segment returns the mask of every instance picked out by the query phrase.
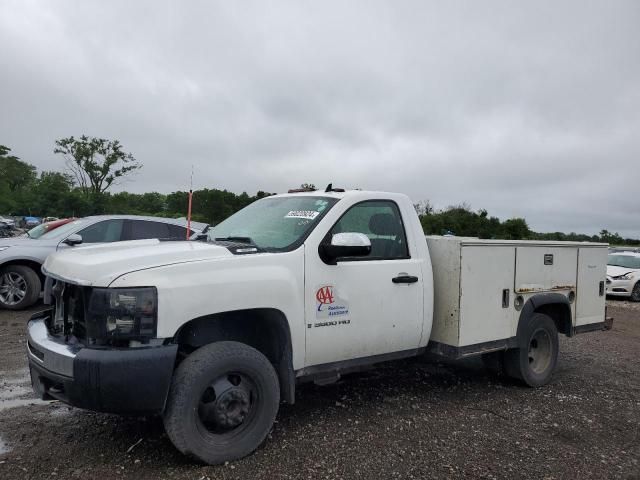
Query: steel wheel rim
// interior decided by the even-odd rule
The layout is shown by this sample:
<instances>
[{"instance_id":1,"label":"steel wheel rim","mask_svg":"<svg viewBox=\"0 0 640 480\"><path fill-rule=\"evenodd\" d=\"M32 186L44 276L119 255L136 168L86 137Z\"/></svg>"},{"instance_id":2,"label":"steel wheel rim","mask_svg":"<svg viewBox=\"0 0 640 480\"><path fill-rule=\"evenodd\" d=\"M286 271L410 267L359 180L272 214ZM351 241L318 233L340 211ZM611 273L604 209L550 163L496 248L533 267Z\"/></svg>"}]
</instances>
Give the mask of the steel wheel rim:
<instances>
[{"instance_id":1,"label":"steel wheel rim","mask_svg":"<svg viewBox=\"0 0 640 480\"><path fill-rule=\"evenodd\" d=\"M552 344L551 337L547 331L542 329L535 331L530 340L528 351L528 359L529 367L535 374L542 374L548 369L551 362Z\"/></svg>"},{"instance_id":2,"label":"steel wheel rim","mask_svg":"<svg viewBox=\"0 0 640 480\"><path fill-rule=\"evenodd\" d=\"M241 373L234 372L221 375L208 384L200 396L196 409L197 423L198 428L204 436L219 440L223 438L235 437L248 428L256 414L258 399L258 388L250 377Z\"/></svg>"},{"instance_id":3,"label":"steel wheel rim","mask_svg":"<svg viewBox=\"0 0 640 480\"><path fill-rule=\"evenodd\" d=\"M25 278L17 272L5 272L0 278L0 301L6 305L15 305L21 302L25 298L27 291L27 283Z\"/></svg>"}]
</instances>

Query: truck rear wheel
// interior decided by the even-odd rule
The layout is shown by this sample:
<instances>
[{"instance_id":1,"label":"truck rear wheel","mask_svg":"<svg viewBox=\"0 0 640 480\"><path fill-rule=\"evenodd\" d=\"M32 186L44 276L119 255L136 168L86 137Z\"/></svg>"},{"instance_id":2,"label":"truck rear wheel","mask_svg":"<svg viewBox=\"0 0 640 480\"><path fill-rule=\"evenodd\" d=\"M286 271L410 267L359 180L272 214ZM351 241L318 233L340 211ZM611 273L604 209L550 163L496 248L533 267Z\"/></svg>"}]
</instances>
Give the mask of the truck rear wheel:
<instances>
[{"instance_id":1,"label":"truck rear wheel","mask_svg":"<svg viewBox=\"0 0 640 480\"><path fill-rule=\"evenodd\" d=\"M248 345L236 342L218 342L200 348L181 363L174 374L163 419L167 434L178 450L208 464L217 464L241 458L251 453L264 441L274 422L279 407L279 384L277 374L268 359L261 353Z\"/></svg>"},{"instance_id":2,"label":"truck rear wheel","mask_svg":"<svg viewBox=\"0 0 640 480\"><path fill-rule=\"evenodd\" d=\"M522 334L521 347L508 350L505 354L505 368L507 375L521 380L529 386L534 387L542 386L549 382L557 363L559 348L557 329L554 322L549 316L536 312L531 318Z\"/></svg>"}]
</instances>

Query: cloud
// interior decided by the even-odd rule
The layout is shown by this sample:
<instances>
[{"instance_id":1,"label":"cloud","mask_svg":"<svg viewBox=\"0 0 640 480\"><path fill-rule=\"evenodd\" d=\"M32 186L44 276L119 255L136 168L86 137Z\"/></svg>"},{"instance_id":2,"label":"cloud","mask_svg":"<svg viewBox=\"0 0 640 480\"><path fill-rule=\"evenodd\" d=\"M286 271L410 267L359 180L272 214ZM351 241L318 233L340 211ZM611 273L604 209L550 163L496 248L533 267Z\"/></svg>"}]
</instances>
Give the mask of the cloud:
<instances>
[{"instance_id":1,"label":"cloud","mask_svg":"<svg viewBox=\"0 0 640 480\"><path fill-rule=\"evenodd\" d=\"M144 165L142 172L120 187L139 192L153 190L167 192L188 187L190 164L196 169L196 187L225 188L235 191L281 191L304 182L406 192L416 201L424 198L441 207L466 201L501 217L524 216L534 230L596 232L603 228L640 238L638 190L640 139L640 5L636 2L537 2L530 4L507 2L198 2L60 2L4 1L0 7L0 61L5 68L0 76L0 142L11 147L15 154L43 169L62 169L63 161L52 153L55 138L85 134L119 139Z\"/></svg>"}]
</instances>

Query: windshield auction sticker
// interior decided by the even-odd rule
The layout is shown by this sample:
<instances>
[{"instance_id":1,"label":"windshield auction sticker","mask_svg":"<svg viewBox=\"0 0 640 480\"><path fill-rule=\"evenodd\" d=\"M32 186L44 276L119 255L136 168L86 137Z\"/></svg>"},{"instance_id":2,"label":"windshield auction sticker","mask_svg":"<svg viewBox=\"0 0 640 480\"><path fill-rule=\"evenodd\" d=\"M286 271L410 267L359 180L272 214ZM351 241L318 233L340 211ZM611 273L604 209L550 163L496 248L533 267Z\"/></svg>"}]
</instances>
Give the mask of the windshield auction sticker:
<instances>
[{"instance_id":1,"label":"windshield auction sticker","mask_svg":"<svg viewBox=\"0 0 640 480\"><path fill-rule=\"evenodd\" d=\"M291 211L286 214L284 218L297 218L313 220L314 219L318 216L320 212L312 210L300 210L296 211Z\"/></svg>"},{"instance_id":2,"label":"windshield auction sticker","mask_svg":"<svg viewBox=\"0 0 640 480\"><path fill-rule=\"evenodd\" d=\"M308 324L308 328L315 327L313 328L329 326L350 325L349 310L349 304L344 299L340 298L334 286L328 285L323 285L316 290L316 322L312 324Z\"/></svg>"}]
</instances>

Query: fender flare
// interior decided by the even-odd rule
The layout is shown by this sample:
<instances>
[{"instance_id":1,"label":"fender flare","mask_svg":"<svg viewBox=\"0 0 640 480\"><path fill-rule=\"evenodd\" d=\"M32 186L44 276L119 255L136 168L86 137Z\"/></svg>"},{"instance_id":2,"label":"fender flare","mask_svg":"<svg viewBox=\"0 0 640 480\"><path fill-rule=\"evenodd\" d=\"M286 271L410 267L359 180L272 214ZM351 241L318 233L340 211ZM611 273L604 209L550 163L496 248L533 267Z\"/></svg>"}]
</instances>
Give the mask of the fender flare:
<instances>
[{"instance_id":1,"label":"fender flare","mask_svg":"<svg viewBox=\"0 0 640 480\"><path fill-rule=\"evenodd\" d=\"M269 319L272 327L277 326L281 348L278 358L271 358L279 378L280 382L281 398L289 404L295 403L295 385L296 381L292 358L293 354L292 349L293 348L289 323L287 318L282 311L272 308L254 309L220 312L195 318L180 326L171 339L171 343L181 343L181 338L189 338L191 345L197 348L211 342L212 339L221 340L234 340L249 344L254 342L247 342L242 334L242 327L238 321L240 317L250 314L253 322L258 318ZM220 329L225 321L233 321L226 326L236 325L239 329Z\"/></svg>"},{"instance_id":2,"label":"fender flare","mask_svg":"<svg viewBox=\"0 0 640 480\"><path fill-rule=\"evenodd\" d=\"M567 297L560 293L548 292L534 295L527 300L520 313L516 335L516 340L518 347L522 347L525 343L524 336L524 331L535 313L544 306L558 306L560 314L552 318L556 324L558 331L564 333L568 336L573 336L573 332L571 305Z\"/></svg>"}]
</instances>

